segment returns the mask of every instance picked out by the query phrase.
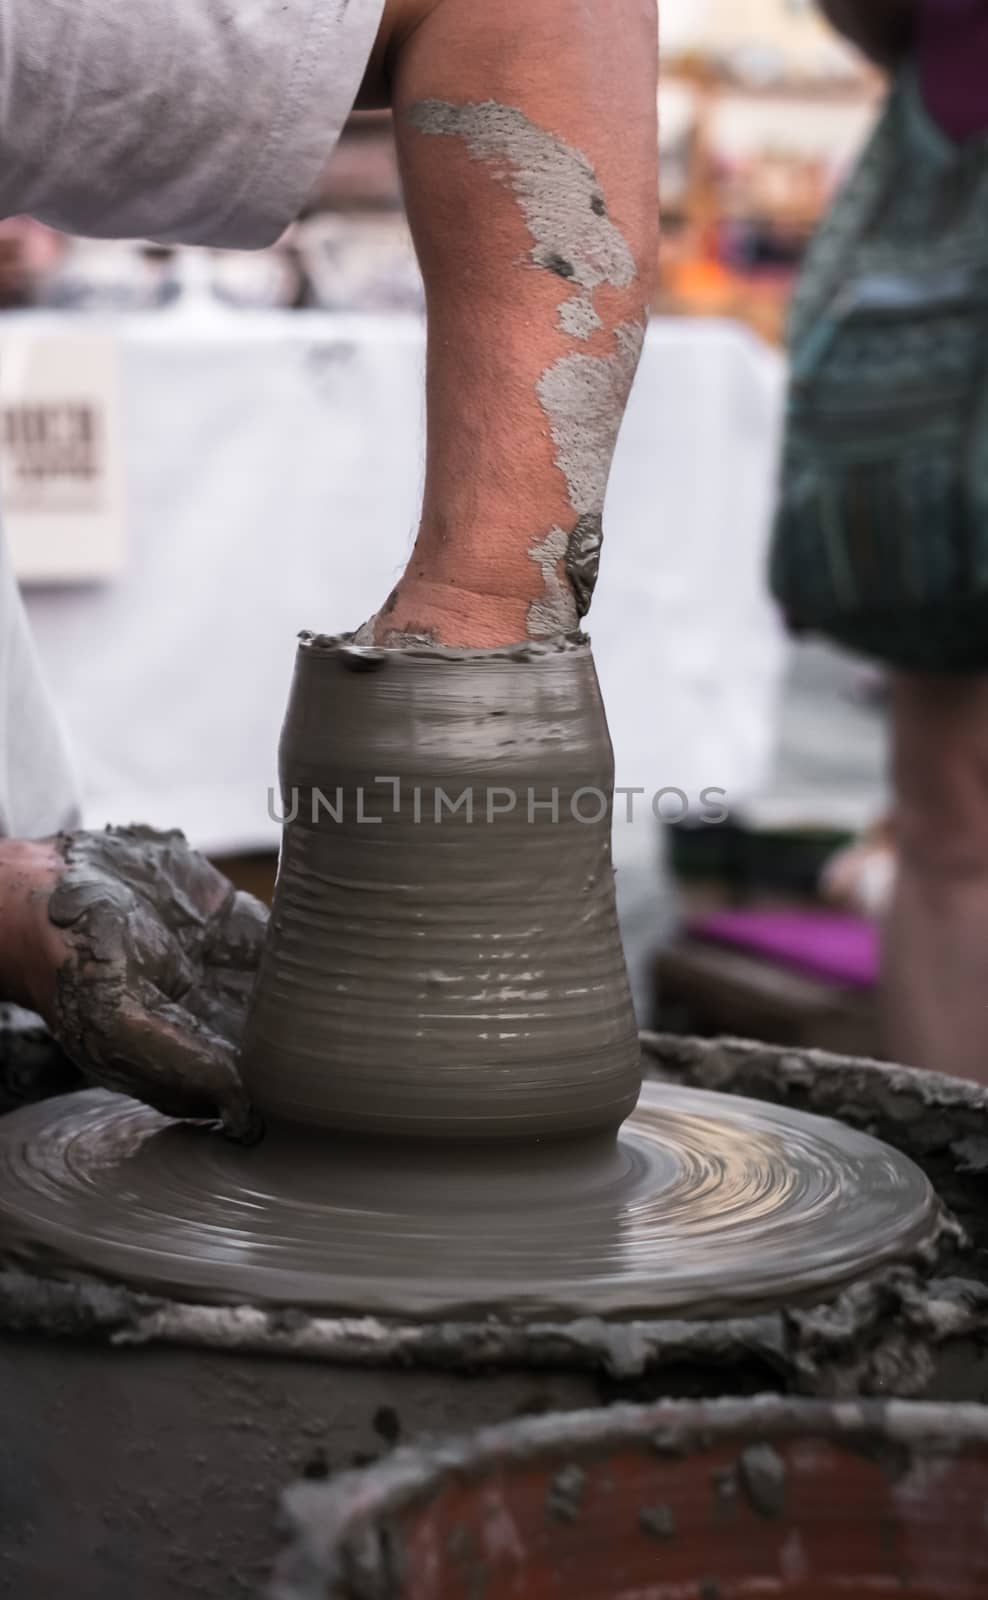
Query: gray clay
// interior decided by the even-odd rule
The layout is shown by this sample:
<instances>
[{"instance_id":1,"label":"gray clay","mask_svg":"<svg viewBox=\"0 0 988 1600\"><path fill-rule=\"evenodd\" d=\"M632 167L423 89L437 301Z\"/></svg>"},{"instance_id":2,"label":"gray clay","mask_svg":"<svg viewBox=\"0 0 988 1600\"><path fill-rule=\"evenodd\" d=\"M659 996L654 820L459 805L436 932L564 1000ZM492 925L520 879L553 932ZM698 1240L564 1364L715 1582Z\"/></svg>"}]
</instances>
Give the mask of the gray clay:
<instances>
[{"instance_id":1,"label":"gray clay","mask_svg":"<svg viewBox=\"0 0 988 1600\"><path fill-rule=\"evenodd\" d=\"M405 1137L506 1140L615 1130L633 1108L641 1081L637 1033L617 924L610 842L613 758L590 648L580 637L502 650L362 649L345 641L303 637L280 748L284 838L271 924L240 1068L252 1098L266 1116L313 1127Z\"/></svg>"},{"instance_id":2,"label":"gray clay","mask_svg":"<svg viewBox=\"0 0 988 1600\"><path fill-rule=\"evenodd\" d=\"M87 1270L177 1299L441 1322L495 1318L510 1325L601 1317L742 1317L786 1303L793 1314L880 1267L924 1260L940 1241L946 1224L927 1178L907 1159L840 1123L730 1097L650 1083L620 1137L529 1145L451 1146L354 1139L273 1126L259 1146L244 1150L204 1129L174 1123L135 1103L96 1090L22 1109L0 1122L0 1247L20 1258Z\"/></svg>"}]
</instances>

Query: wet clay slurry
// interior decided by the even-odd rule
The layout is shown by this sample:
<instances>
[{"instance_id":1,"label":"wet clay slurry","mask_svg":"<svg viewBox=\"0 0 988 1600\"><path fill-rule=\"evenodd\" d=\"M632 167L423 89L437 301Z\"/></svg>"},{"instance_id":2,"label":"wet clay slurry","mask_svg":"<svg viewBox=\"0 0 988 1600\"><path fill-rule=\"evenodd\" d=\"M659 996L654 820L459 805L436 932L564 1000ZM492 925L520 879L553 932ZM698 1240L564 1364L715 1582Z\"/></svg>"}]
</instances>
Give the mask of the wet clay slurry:
<instances>
[{"instance_id":1,"label":"wet clay slurry","mask_svg":"<svg viewBox=\"0 0 988 1600\"><path fill-rule=\"evenodd\" d=\"M461 1139L548 1136L617 1129L636 1102L640 1081L638 1040L616 917L610 837L613 758L589 644L578 638L477 653L424 647L366 650L339 640L302 637L280 751L284 836L271 925L241 1063L249 1094L268 1117L341 1130Z\"/></svg>"},{"instance_id":2,"label":"wet clay slurry","mask_svg":"<svg viewBox=\"0 0 988 1600\"><path fill-rule=\"evenodd\" d=\"M895 1262L931 1258L943 1228L940 1207L924 1175L905 1158L835 1121L673 1086L649 1085L619 1138L480 1146L380 1141L275 1127L250 1151L102 1091L91 1091L20 1110L0 1122L0 1248L53 1269L79 1267L158 1293L200 1300L430 1321L491 1318L509 1324L611 1316L724 1317L819 1300L865 1273Z\"/></svg>"}]
</instances>

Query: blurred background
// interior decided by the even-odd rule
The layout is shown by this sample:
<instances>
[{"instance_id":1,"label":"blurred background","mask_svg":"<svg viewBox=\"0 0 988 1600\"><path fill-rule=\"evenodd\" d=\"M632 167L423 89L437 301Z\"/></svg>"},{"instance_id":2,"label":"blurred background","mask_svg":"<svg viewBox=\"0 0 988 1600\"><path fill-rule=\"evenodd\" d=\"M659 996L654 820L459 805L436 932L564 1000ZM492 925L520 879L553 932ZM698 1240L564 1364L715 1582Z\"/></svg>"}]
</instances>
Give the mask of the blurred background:
<instances>
[{"instance_id":1,"label":"blurred background","mask_svg":"<svg viewBox=\"0 0 988 1600\"><path fill-rule=\"evenodd\" d=\"M15 219L0 227L0 486L14 558L39 646L83 778L86 826L138 820L182 828L245 886L270 895L277 852L276 748L298 629L354 629L393 584L412 542L422 475L423 292L402 213L388 117L354 116L306 215L271 249L251 255L72 239ZM882 78L802 0L662 0L661 150L663 242L655 313L612 479L602 579L590 624L613 731L619 785L635 792L617 805L615 844L621 914L641 1021L874 1052L878 916L885 901L889 854L877 840L863 878L826 869L834 853L885 809L883 677L824 645L789 642L767 592L765 570L784 397L783 331L788 297L808 239L873 123L883 92Z\"/></svg>"}]
</instances>

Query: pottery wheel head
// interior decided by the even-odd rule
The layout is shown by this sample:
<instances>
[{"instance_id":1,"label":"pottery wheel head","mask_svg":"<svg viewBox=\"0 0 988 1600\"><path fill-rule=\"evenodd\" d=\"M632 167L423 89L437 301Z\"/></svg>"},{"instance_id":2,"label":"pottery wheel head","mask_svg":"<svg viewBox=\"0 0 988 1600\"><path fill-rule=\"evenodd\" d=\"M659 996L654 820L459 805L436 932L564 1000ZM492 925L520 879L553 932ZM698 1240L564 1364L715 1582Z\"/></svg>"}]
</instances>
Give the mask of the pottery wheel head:
<instances>
[{"instance_id":1,"label":"pottery wheel head","mask_svg":"<svg viewBox=\"0 0 988 1600\"><path fill-rule=\"evenodd\" d=\"M652 1083L617 1139L542 1142L490 1149L310 1136L276 1129L255 1149L238 1148L207 1129L175 1123L127 1099L93 1090L25 1108L0 1120L0 1250L53 1270L78 1268L181 1300L303 1307L316 1312L435 1320L494 1316L506 1320L732 1315L826 1296L883 1264L913 1258L937 1239L940 1206L924 1174L904 1156L843 1124L756 1101Z\"/></svg>"}]
</instances>

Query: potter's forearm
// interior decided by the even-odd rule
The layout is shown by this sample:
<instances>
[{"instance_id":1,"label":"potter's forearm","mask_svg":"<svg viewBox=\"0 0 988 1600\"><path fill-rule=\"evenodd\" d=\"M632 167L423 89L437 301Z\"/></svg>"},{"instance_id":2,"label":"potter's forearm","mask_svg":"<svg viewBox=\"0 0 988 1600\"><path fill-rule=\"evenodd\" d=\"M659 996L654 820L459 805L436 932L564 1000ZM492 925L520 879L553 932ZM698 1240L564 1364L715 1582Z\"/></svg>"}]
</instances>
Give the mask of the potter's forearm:
<instances>
[{"instance_id":1,"label":"potter's forearm","mask_svg":"<svg viewBox=\"0 0 988 1600\"><path fill-rule=\"evenodd\" d=\"M0 1002L25 1004L24 981L21 957L23 942L23 897L20 889L19 874L12 841L2 841L0 845Z\"/></svg>"},{"instance_id":2,"label":"potter's forearm","mask_svg":"<svg viewBox=\"0 0 988 1600\"><path fill-rule=\"evenodd\" d=\"M41 997L36 979L39 966L38 918L36 900L39 889L51 885L56 871L55 853L50 842L2 839L0 843L0 1001L38 1009Z\"/></svg>"},{"instance_id":3,"label":"potter's forearm","mask_svg":"<svg viewBox=\"0 0 988 1600\"><path fill-rule=\"evenodd\" d=\"M437 0L391 54L390 79L408 212L426 284L429 323L427 472L422 520L413 556L385 620L392 631L428 632L447 643L494 644L573 629L586 608L595 582L604 492L616 439L641 346L657 250L656 21L654 0L612 0L604 7L577 0L501 0L487 7L470 0Z\"/></svg>"}]
</instances>

